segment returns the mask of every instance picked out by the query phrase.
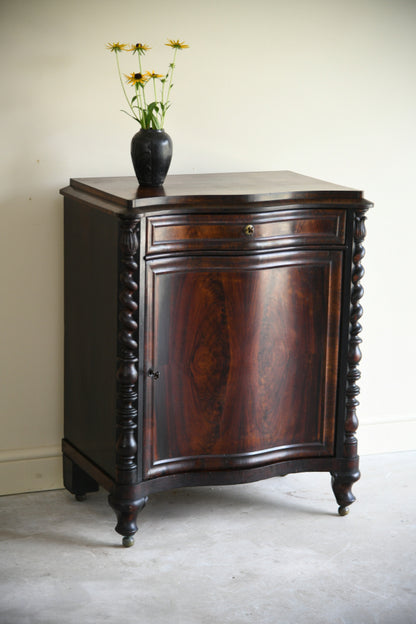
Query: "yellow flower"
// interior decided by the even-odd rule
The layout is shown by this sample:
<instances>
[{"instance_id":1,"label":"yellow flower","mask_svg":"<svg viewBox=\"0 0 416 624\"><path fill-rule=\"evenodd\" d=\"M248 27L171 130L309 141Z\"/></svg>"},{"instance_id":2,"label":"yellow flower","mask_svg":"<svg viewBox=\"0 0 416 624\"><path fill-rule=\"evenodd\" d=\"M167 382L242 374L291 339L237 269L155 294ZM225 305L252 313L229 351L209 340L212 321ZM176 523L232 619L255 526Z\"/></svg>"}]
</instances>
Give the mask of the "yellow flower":
<instances>
[{"instance_id":1,"label":"yellow flower","mask_svg":"<svg viewBox=\"0 0 416 624\"><path fill-rule=\"evenodd\" d=\"M119 52L125 50L126 50L126 45L128 44L124 44L117 42L115 43L108 43L106 47L111 51L115 52Z\"/></svg>"},{"instance_id":2,"label":"yellow flower","mask_svg":"<svg viewBox=\"0 0 416 624\"><path fill-rule=\"evenodd\" d=\"M164 78L164 75L161 75L154 72L146 72L145 76L149 79Z\"/></svg>"},{"instance_id":3,"label":"yellow flower","mask_svg":"<svg viewBox=\"0 0 416 624\"><path fill-rule=\"evenodd\" d=\"M143 75L140 73L134 73L134 72L129 75L125 74L126 79L127 77L127 82L132 85L140 84L140 85L144 86L149 79L150 78L146 75L147 74Z\"/></svg>"},{"instance_id":4,"label":"yellow flower","mask_svg":"<svg viewBox=\"0 0 416 624\"><path fill-rule=\"evenodd\" d=\"M133 53L137 52L139 55L143 55L146 51L150 50L151 48L145 44L139 43L135 43L137 44L131 44L127 51L133 52Z\"/></svg>"},{"instance_id":5,"label":"yellow flower","mask_svg":"<svg viewBox=\"0 0 416 624\"><path fill-rule=\"evenodd\" d=\"M189 45L185 44L185 42L181 42L178 40L175 41L175 40L168 39L168 43L164 44L167 46L178 49L182 49L189 48Z\"/></svg>"}]
</instances>

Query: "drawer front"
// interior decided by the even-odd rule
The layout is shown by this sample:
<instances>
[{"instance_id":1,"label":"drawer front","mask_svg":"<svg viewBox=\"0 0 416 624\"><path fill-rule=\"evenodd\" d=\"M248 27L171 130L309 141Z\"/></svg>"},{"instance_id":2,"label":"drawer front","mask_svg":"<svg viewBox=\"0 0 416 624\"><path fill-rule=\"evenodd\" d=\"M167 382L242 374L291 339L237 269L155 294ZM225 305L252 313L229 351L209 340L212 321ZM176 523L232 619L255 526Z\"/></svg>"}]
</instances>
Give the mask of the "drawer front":
<instances>
[{"instance_id":1,"label":"drawer front","mask_svg":"<svg viewBox=\"0 0 416 624\"><path fill-rule=\"evenodd\" d=\"M147 255L185 251L227 250L266 249L304 245L342 245L345 241L345 225L346 215L344 210L311 209L307 210L290 210L264 213L220 215L214 214L166 215L149 217L147 221L147 242L146 251Z\"/></svg>"}]
</instances>

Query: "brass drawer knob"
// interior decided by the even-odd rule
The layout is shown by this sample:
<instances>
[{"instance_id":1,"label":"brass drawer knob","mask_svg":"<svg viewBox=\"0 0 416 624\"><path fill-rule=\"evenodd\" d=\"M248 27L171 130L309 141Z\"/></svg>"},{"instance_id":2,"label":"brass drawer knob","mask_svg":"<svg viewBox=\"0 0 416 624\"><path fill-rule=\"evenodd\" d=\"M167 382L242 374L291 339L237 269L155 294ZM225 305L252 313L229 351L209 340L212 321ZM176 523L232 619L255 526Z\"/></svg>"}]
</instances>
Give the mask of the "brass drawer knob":
<instances>
[{"instance_id":1,"label":"brass drawer knob","mask_svg":"<svg viewBox=\"0 0 416 624\"><path fill-rule=\"evenodd\" d=\"M246 236L252 236L254 233L254 225L250 224L244 226L243 231Z\"/></svg>"}]
</instances>

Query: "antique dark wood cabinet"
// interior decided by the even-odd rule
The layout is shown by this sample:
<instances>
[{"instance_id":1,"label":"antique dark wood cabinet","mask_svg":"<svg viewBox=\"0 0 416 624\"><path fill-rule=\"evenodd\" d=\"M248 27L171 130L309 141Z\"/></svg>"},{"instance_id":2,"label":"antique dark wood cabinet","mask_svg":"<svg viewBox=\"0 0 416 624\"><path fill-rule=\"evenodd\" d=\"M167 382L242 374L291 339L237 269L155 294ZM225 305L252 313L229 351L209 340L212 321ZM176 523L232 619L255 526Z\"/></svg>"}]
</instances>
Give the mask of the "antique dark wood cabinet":
<instances>
[{"instance_id":1,"label":"antique dark wood cabinet","mask_svg":"<svg viewBox=\"0 0 416 624\"><path fill-rule=\"evenodd\" d=\"M350 488L359 477L356 436L360 350L361 284L365 214L371 205L358 191L289 172L271 172L169 176L162 188L138 187L134 177L74 179L61 191L65 198L65 435L63 442L64 480L66 488L80 499L100 485L109 491L109 502L118 516L116 531L122 535L125 547L133 543L137 515L151 493L186 486L242 483L300 471L329 471L341 516L355 499Z\"/></svg>"}]
</instances>

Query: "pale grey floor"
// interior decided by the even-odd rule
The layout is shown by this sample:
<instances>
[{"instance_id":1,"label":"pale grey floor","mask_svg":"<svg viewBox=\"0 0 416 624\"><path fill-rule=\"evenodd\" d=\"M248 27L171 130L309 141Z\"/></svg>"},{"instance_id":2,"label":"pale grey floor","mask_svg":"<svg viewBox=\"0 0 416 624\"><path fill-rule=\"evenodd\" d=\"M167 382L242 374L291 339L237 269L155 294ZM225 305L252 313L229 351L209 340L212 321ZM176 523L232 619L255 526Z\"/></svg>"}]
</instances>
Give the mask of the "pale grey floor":
<instances>
[{"instance_id":1,"label":"pale grey floor","mask_svg":"<svg viewBox=\"0 0 416 624\"><path fill-rule=\"evenodd\" d=\"M362 457L362 479L354 488L357 499L348 517L338 517L328 474L298 474L247 485L182 490L153 496L140 516L140 528L134 548L122 549L118 535L113 532L114 518L103 490L79 504L64 490L0 498L0 624L99 624L103 623L184 624L240 623L273 624L416 624L416 452Z\"/></svg>"}]
</instances>

